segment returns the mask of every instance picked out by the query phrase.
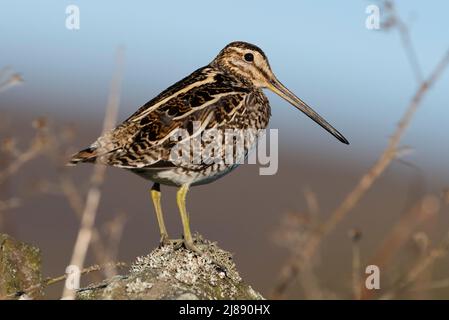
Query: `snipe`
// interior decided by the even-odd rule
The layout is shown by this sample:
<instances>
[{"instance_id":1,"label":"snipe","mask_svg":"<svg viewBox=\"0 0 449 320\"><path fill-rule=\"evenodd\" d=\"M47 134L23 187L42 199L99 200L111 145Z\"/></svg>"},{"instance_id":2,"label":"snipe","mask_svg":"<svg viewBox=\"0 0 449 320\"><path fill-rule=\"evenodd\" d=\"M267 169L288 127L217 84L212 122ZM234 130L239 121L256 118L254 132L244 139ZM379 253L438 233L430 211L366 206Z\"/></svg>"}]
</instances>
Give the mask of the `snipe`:
<instances>
[{"instance_id":1,"label":"snipe","mask_svg":"<svg viewBox=\"0 0 449 320\"><path fill-rule=\"evenodd\" d=\"M325 120L278 81L271 69L267 58L261 49L254 45L243 42L232 42L226 46L210 64L195 71L190 75L170 87L148 102L130 117L111 131L100 137L89 147L72 156L71 164L82 162L95 162L127 169L145 178L154 182L151 193L159 225L162 245L170 241L165 225L161 208L160 184L178 186L177 201L182 221L185 247L197 253L202 253L195 245L190 231L189 218L185 204L186 195L190 186L212 182L235 168L237 164L224 161L180 163L172 160L171 153L177 144L170 138L180 129L185 129L192 137L210 129L226 130L231 129L263 129L267 127L271 112L269 102L262 89L267 88L279 95L320 125L343 143L348 144L347 140ZM256 142L257 136L252 136L244 145L244 157ZM198 124L195 129L194 123Z\"/></svg>"}]
</instances>

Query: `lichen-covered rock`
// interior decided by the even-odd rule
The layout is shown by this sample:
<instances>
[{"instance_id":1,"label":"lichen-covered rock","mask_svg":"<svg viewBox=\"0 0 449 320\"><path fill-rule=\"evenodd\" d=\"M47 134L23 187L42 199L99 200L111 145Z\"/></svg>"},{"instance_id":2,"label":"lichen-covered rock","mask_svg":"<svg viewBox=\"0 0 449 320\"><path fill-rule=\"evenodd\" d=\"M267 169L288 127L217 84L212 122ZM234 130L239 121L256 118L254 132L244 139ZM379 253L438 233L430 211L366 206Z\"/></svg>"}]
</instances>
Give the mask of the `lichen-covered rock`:
<instances>
[{"instance_id":1,"label":"lichen-covered rock","mask_svg":"<svg viewBox=\"0 0 449 320\"><path fill-rule=\"evenodd\" d=\"M199 256L183 248L176 248L172 245L167 245L152 251L149 255L138 258L131 267L128 275L114 277L99 284L92 285L77 292L77 299L183 299L187 300L204 299L263 299L263 297L249 286L243 282L235 267L231 254L221 249L215 244L203 239L196 235L196 245L206 254ZM226 271L221 268L214 262L218 262Z\"/></svg>"},{"instance_id":2,"label":"lichen-covered rock","mask_svg":"<svg viewBox=\"0 0 449 320\"><path fill-rule=\"evenodd\" d=\"M0 234L0 297L7 297L21 292L26 289L37 286L39 286L42 280L41 269L41 254L39 248L18 241L5 234ZM34 290L31 297L35 298L40 297L42 294L41 290Z\"/></svg>"}]
</instances>

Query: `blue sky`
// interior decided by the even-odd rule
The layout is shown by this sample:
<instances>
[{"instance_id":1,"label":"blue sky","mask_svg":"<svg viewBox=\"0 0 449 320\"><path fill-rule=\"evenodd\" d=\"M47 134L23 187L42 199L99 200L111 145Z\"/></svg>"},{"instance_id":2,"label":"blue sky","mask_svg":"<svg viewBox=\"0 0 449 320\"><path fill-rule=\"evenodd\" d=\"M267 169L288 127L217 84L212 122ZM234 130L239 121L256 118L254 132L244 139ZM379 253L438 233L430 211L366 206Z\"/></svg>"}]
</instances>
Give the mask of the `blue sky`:
<instances>
[{"instance_id":1,"label":"blue sky","mask_svg":"<svg viewBox=\"0 0 449 320\"><path fill-rule=\"evenodd\" d=\"M244 40L258 45L266 52L275 73L284 84L313 107L349 138L357 153L372 158L385 144L416 87L415 81L396 32L369 31L365 28L366 6L376 1L229 1L225 2L199 1L132 1L25 1L1 1L0 8L0 66L8 65L22 74L26 81L25 85L0 95L0 104L7 103L17 108L28 108L37 113L58 112L69 116L83 114L100 118L103 114L113 67L114 49L122 44L126 51L126 69L124 77L121 110L122 119L169 85L210 61L224 45L233 40ZM447 72L425 100L404 141L419 151L413 160L439 166L445 170L449 159L449 130L447 125L449 117L449 74ZM449 8L449 2L435 1L397 1L398 10L411 27L411 35L426 75L449 47L447 12ZM315 145L340 157L355 157L343 150L332 138L286 103L269 93L273 111L272 127L282 128L286 140L298 139L302 145ZM65 7L70 4L79 5L81 28L77 32L65 29Z\"/></svg>"}]
</instances>

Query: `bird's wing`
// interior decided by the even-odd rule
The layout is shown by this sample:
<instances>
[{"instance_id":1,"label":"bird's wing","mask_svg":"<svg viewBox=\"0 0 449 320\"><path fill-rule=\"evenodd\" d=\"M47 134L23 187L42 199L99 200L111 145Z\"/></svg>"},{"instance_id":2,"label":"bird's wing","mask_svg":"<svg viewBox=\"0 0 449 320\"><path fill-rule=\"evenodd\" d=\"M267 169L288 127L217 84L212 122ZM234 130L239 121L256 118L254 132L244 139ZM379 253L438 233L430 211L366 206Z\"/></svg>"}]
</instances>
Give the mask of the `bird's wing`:
<instances>
[{"instance_id":1,"label":"bird's wing","mask_svg":"<svg viewBox=\"0 0 449 320\"><path fill-rule=\"evenodd\" d=\"M179 134L179 129L183 129L190 135L196 135L207 129L216 128L228 121L240 110L241 112L246 96L250 93L249 89L236 82L236 80L215 69L206 67L196 71L189 76L175 84L147 103L129 118L110 133L98 139L97 145L106 145L105 141L110 144L110 152L102 153L103 162L111 165L128 168L161 168L161 162L164 167L170 166L170 150L176 143L173 137Z\"/></svg>"}]
</instances>

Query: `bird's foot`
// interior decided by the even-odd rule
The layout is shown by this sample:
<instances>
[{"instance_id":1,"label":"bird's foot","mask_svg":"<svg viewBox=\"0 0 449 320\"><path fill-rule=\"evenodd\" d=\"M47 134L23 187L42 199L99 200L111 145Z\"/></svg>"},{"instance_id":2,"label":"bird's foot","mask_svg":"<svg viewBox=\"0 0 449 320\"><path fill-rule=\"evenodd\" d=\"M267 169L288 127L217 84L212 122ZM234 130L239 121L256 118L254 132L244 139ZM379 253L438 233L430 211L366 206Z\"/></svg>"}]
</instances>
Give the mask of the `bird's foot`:
<instances>
[{"instance_id":1,"label":"bird's foot","mask_svg":"<svg viewBox=\"0 0 449 320\"><path fill-rule=\"evenodd\" d=\"M227 274L227 268L221 263L210 257L194 244L194 241L188 241L184 239L181 245L182 245L188 250L189 250L194 253L198 256L203 256L210 260L218 269L226 274Z\"/></svg>"},{"instance_id":2,"label":"bird's foot","mask_svg":"<svg viewBox=\"0 0 449 320\"><path fill-rule=\"evenodd\" d=\"M222 264L218 262L214 259L210 257L205 253L196 245L195 244L193 239L189 241L183 238L181 239L170 239L169 240L168 235L164 234L162 235L161 235L159 247L161 248L165 246L173 246L173 250L178 250L182 248L183 247L188 250L194 253L198 256L202 256L206 257L223 272L226 274L227 272L227 268Z\"/></svg>"},{"instance_id":3,"label":"bird's foot","mask_svg":"<svg viewBox=\"0 0 449 320\"><path fill-rule=\"evenodd\" d=\"M195 253L199 256L203 256L204 254L205 253L194 244L194 241L189 241L183 240L183 244L185 248Z\"/></svg>"},{"instance_id":4,"label":"bird's foot","mask_svg":"<svg viewBox=\"0 0 449 320\"><path fill-rule=\"evenodd\" d=\"M168 235L161 235L159 247L168 246L170 245L174 247L174 249L178 249L182 247L184 240L182 239L170 239L169 240Z\"/></svg>"}]
</instances>

